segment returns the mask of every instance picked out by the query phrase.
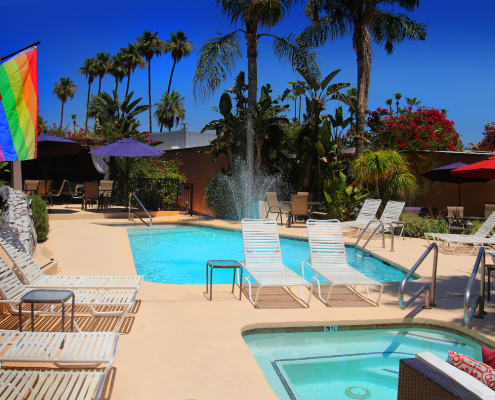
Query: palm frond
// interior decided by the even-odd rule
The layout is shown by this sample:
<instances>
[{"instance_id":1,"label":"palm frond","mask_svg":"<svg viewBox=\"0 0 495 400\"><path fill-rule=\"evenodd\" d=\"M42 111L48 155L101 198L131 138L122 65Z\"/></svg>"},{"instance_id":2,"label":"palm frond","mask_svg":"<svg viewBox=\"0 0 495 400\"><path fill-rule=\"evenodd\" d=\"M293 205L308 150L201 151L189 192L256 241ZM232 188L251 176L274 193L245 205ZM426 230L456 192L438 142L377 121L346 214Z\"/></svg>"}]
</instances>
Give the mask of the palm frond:
<instances>
[{"instance_id":1,"label":"palm frond","mask_svg":"<svg viewBox=\"0 0 495 400\"><path fill-rule=\"evenodd\" d=\"M348 33L352 33L353 27L353 20L351 15L343 8L336 7L330 10L324 17L313 20L313 24L305 28L303 32L300 35L301 40L307 43L312 47L318 47L323 45L326 41L344 37Z\"/></svg>"},{"instance_id":2,"label":"palm frond","mask_svg":"<svg viewBox=\"0 0 495 400\"><path fill-rule=\"evenodd\" d=\"M318 81L320 74L318 63L319 58L315 52L311 51L309 45L298 37L291 34L287 38L274 36L274 52L277 57L284 62L289 63L294 71L298 70L302 71L313 79Z\"/></svg>"},{"instance_id":3,"label":"palm frond","mask_svg":"<svg viewBox=\"0 0 495 400\"><path fill-rule=\"evenodd\" d=\"M221 5L222 13L224 15L230 19L231 24L235 24L239 19L244 19L244 15L248 9L250 5L251 1L249 0L216 0L217 5Z\"/></svg>"},{"instance_id":4,"label":"palm frond","mask_svg":"<svg viewBox=\"0 0 495 400\"><path fill-rule=\"evenodd\" d=\"M216 36L207 41L200 49L200 56L197 63L197 67L193 83L193 95L196 100L206 101L215 91L220 86L221 82L226 80L229 74L234 71L236 61L241 55L237 32L243 30L237 30L229 34L223 35L218 32Z\"/></svg>"}]
</instances>

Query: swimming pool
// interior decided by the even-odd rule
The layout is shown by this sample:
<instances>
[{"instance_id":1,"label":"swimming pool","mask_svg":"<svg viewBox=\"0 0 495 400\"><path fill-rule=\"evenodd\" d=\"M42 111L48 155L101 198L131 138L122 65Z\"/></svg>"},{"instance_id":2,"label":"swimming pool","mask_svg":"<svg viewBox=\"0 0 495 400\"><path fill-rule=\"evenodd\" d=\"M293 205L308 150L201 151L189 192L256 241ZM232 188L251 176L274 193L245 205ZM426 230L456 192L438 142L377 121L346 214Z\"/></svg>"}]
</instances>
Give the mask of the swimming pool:
<instances>
[{"instance_id":1,"label":"swimming pool","mask_svg":"<svg viewBox=\"0 0 495 400\"><path fill-rule=\"evenodd\" d=\"M322 332L311 332L252 334L243 337L262 370L269 384L281 400L349 400L353 398L389 400L397 399L399 360L405 358L413 358L417 352L430 352L445 360L448 358L448 350L458 351L472 358L481 360L481 346L468 339L452 333L426 329L382 329L334 331L324 332L322 327Z\"/></svg>"},{"instance_id":2,"label":"swimming pool","mask_svg":"<svg viewBox=\"0 0 495 400\"><path fill-rule=\"evenodd\" d=\"M137 273L144 276L146 281L158 283L177 284L205 284L205 265L208 260L236 260L241 262L244 258L242 233L238 231L230 231L200 227L177 225L163 225L150 228L131 228L127 229ZM381 282L401 281L405 275L401 270L387 265L372 257L356 257L353 248L347 251L348 263L371 278ZM309 258L309 246L307 241L294 240L281 238L281 244L283 259L286 266L301 275L301 262ZM232 270L214 270L214 283L232 283ZM308 281L312 275L310 268L306 266L305 275Z\"/></svg>"}]
</instances>

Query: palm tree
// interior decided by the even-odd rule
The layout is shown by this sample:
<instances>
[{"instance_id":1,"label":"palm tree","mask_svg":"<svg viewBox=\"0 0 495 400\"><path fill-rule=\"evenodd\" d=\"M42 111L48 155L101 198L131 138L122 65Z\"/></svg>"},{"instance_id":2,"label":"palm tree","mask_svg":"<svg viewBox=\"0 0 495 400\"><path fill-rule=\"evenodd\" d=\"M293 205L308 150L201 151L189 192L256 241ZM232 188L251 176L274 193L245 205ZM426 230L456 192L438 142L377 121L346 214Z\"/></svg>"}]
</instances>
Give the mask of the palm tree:
<instances>
[{"instance_id":1,"label":"palm tree","mask_svg":"<svg viewBox=\"0 0 495 400\"><path fill-rule=\"evenodd\" d=\"M111 63L110 58L110 53L98 52L95 57L95 66L96 72L99 77L99 85L98 94L102 93L101 92L101 81L104 76L108 73Z\"/></svg>"},{"instance_id":2,"label":"palm tree","mask_svg":"<svg viewBox=\"0 0 495 400\"><path fill-rule=\"evenodd\" d=\"M388 98L385 102L389 107L391 113L392 111L392 107L393 101L391 97L389 100Z\"/></svg>"},{"instance_id":3,"label":"palm tree","mask_svg":"<svg viewBox=\"0 0 495 400\"><path fill-rule=\"evenodd\" d=\"M254 105L257 101L257 64L258 52L257 48L258 40L264 36L270 36L274 38L274 53L281 60L289 61L294 70L298 67L314 77L318 76L317 56L309 50L308 46L298 38L291 35L285 39L268 33L259 33L258 29L263 27L269 30L280 23L296 0L216 0L217 5L221 5L223 14L230 20L231 25L240 22L244 27L224 35L218 33L204 44L201 48L193 84L193 92L195 99L206 100L218 89L221 83L234 71L236 60L242 56L239 43L239 32L246 39L247 47L248 71L248 105L252 114ZM249 180L251 182L254 172L254 134L252 122L248 117L247 122L247 160Z\"/></svg>"},{"instance_id":4,"label":"palm tree","mask_svg":"<svg viewBox=\"0 0 495 400\"><path fill-rule=\"evenodd\" d=\"M64 105L68 99L68 98L72 99L77 90L77 88L73 81L69 78L60 78L60 81L54 84L55 88L52 94L56 95L62 103L61 115L61 119L60 126L62 126L63 120L63 113Z\"/></svg>"},{"instance_id":5,"label":"palm tree","mask_svg":"<svg viewBox=\"0 0 495 400\"><path fill-rule=\"evenodd\" d=\"M165 92L162 96L159 103L153 104L157 109L154 114L158 121L160 125L160 132L162 132L163 126L167 126L170 132L173 127L178 125L180 120L185 120L185 115L184 102L183 104L184 97L181 97L179 93L172 89L172 93Z\"/></svg>"},{"instance_id":6,"label":"palm tree","mask_svg":"<svg viewBox=\"0 0 495 400\"><path fill-rule=\"evenodd\" d=\"M412 98L406 97L407 104L412 107L414 106L418 107L420 103L422 102L417 100L417 97Z\"/></svg>"},{"instance_id":7,"label":"palm tree","mask_svg":"<svg viewBox=\"0 0 495 400\"><path fill-rule=\"evenodd\" d=\"M146 68L146 64L144 60L139 53L137 48L138 47L131 43L128 43L128 47L121 48L120 51L126 72L128 79L126 91L126 98L129 90L130 77L137 67L144 69Z\"/></svg>"},{"instance_id":8,"label":"palm tree","mask_svg":"<svg viewBox=\"0 0 495 400\"><path fill-rule=\"evenodd\" d=\"M407 39L412 40L425 40L427 25L412 20L404 14L379 9L378 5L382 4L388 9L396 5L408 12L413 11L419 4L419 0L308 0L305 12L311 19L313 24L305 29L301 36L305 41L309 41L314 46L322 46L328 39L333 40L351 34L354 48L357 57L358 103L356 126L357 136L356 147L356 157L362 157L364 150L364 140L365 114L369 91L370 78L372 59L372 41L379 45L384 45L385 49L389 55L393 53L394 45Z\"/></svg>"},{"instance_id":9,"label":"palm tree","mask_svg":"<svg viewBox=\"0 0 495 400\"><path fill-rule=\"evenodd\" d=\"M121 53L117 53L117 54L112 56L111 63L107 72L115 78L116 86L115 90L118 91L118 86L119 82L121 83L125 77L127 72L124 65L123 56Z\"/></svg>"},{"instance_id":10,"label":"palm tree","mask_svg":"<svg viewBox=\"0 0 495 400\"><path fill-rule=\"evenodd\" d=\"M176 64L184 57L188 57L192 48L195 47L191 42L187 41L188 37L182 31L178 30L177 32L170 32L170 40L165 42L165 53L170 52L173 59L173 66L171 72L168 86L167 93L170 93L171 84L174 71Z\"/></svg>"},{"instance_id":11,"label":"palm tree","mask_svg":"<svg viewBox=\"0 0 495 400\"><path fill-rule=\"evenodd\" d=\"M149 132L152 132L152 124L151 101L151 59L155 56L160 56L164 49L164 41L157 36L158 32L153 33L149 31L144 31L142 36L138 37L136 41L137 49L140 55L145 58L148 65L148 80L149 102L149 122L150 128Z\"/></svg>"},{"instance_id":12,"label":"palm tree","mask_svg":"<svg viewBox=\"0 0 495 400\"><path fill-rule=\"evenodd\" d=\"M88 115L90 96L90 92L91 84L98 75L96 68L96 60L93 58L87 58L84 62L82 67L79 69L78 74L84 75L88 80L88 89L87 108L85 126L87 128Z\"/></svg>"},{"instance_id":13,"label":"palm tree","mask_svg":"<svg viewBox=\"0 0 495 400\"><path fill-rule=\"evenodd\" d=\"M397 117L399 114L399 100L401 99L402 95L400 92L396 92L398 93L393 94L396 100L397 112Z\"/></svg>"},{"instance_id":14,"label":"palm tree","mask_svg":"<svg viewBox=\"0 0 495 400\"><path fill-rule=\"evenodd\" d=\"M77 114L71 114L71 118L73 121L73 125L75 130L76 124L76 120Z\"/></svg>"}]
</instances>

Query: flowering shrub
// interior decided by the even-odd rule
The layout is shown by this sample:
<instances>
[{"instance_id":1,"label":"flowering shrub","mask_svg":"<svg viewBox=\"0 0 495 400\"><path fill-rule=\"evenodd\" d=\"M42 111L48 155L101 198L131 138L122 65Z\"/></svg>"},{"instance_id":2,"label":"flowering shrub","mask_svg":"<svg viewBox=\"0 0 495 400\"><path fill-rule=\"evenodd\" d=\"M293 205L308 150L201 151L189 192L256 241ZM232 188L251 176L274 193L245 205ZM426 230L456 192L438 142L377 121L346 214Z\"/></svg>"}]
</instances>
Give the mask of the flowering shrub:
<instances>
[{"instance_id":1,"label":"flowering shrub","mask_svg":"<svg viewBox=\"0 0 495 400\"><path fill-rule=\"evenodd\" d=\"M489 124L485 125L485 129L483 133L484 137L480 143L478 145L479 148L483 150L494 151L495 149L495 122L491 122L491 124Z\"/></svg>"},{"instance_id":2,"label":"flowering shrub","mask_svg":"<svg viewBox=\"0 0 495 400\"><path fill-rule=\"evenodd\" d=\"M179 172L179 167L182 163L178 159L168 161L153 157L141 157L134 159L129 177L138 177L159 179L157 178L166 179L177 179L181 182L185 182L185 175Z\"/></svg>"},{"instance_id":3,"label":"flowering shrub","mask_svg":"<svg viewBox=\"0 0 495 400\"><path fill-rule=\"evenodd\" d=\"M433 108L420 107L416 110L412 112L412 107L406 107L399 116L393 115L389 110L380 108L375 111L367 111L368 117L366 122L369 130L366 134L367 139L372 142L373 147L378 148L386 148L410 151L421 150L431 150L435 151L448 150L455 151L459 138L459 134L455 131L454 122L447 119L445 113Z\"/></svg>"},{"instance_id":4,"label":"flowering shrub","mask_svg":"<svg viewBox=\"0 0 495 400\"><path fill-rule=\"evenodd\" d=\"M136 130L134 130L127 132L122 132L122 128L117 125L111 127L109 124L105 124L105 125L96 131L97 137L110 143L112 143L118 140L126 138L130 138L152 146L158 142L154 139L150 139L150 136L148 132L141 133Z\"/></svg>"},{"instance_id":5,"label":"flowering shrub","mask_svg":"<svg viewBox=\"0 0 495 400\"><path fill-rule=\"evenodd\" d=\"M46 132L48 134L59 137L71 139L84 138L88 137L93 133L88 130L82 129L78 131L77 129L71 130L68 125L64 127L53 122L53 125L47 127Z\"/></svg>"}]
</instances>

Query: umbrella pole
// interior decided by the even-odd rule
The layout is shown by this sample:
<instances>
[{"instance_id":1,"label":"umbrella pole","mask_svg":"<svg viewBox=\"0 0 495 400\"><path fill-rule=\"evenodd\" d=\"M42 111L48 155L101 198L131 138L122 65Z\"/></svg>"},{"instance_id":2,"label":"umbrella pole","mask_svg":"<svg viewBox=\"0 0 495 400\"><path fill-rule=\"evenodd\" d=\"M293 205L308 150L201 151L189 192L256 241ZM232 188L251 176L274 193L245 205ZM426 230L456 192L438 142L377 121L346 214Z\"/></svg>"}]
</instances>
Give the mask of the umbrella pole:
<instances>
[{"instance_id":1,"label":"umbrella pole","mask_svg":"<svg viewBox=\"0 0 495 400\"><path fill-rule=\"evenodd\" d=\"M458 192L459 202L459 206L461 206L461 185L462 184L458 183Z\"/></svg>"}]
</instances>

